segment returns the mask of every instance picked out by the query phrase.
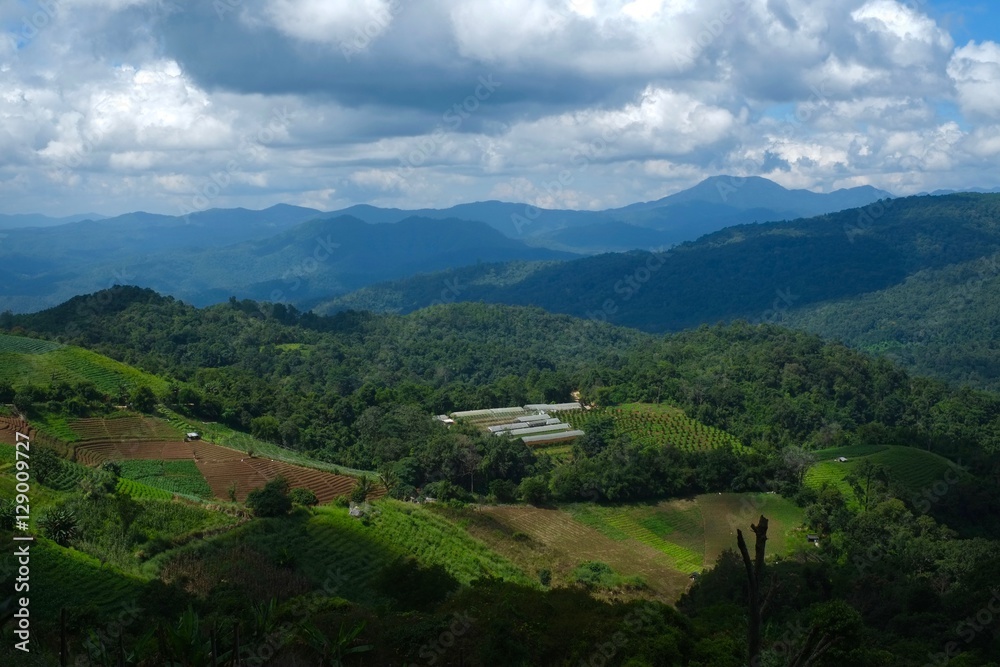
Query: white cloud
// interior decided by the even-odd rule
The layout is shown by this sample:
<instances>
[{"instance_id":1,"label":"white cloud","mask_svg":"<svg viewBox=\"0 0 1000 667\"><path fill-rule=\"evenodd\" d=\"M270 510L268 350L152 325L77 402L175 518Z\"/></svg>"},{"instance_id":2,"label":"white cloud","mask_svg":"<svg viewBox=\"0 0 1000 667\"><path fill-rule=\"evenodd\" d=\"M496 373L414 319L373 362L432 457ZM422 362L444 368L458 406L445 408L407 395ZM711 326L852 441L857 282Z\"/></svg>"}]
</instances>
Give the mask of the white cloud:
<instances>
[{"instance_id":1,"label":"white cloud","mask_svg":"<svg viewBox=\"0 0 1000 667\"><path fill-rule=\"evenodd\" d=\"M958 92L958 99L963 111L974 115L1000 119L1000 44L993 42L984 42L980 44L972 42L956 50L948 66L948 72Z\"/></svg>"},{"instance_id":2,"label":"white cloud","mask_svg":"<svg viewBox=\"0 0 1000 667\"><path fill-rule=\"evenodd\" d=\"M400 0L266 0L263 10L263 17L287 36L306 41L336 45L357 40L360 48L367 46L369 42L388 29L394 19Z\"/></svg>"}]
</instances>

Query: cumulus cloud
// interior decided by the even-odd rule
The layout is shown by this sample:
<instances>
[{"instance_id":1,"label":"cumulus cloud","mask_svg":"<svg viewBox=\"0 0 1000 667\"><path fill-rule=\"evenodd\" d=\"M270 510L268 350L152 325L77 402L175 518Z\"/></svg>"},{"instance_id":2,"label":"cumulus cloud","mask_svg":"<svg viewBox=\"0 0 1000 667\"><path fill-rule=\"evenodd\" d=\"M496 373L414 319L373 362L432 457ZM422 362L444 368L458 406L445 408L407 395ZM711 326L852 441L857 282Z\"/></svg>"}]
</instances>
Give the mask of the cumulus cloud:
<instances>
[{"instance_id":1,"label":"cumulus cloud","mask_svg":"<svg viewBox=\"0 0 1000 667\"><path fill-rule=\"evenodd\" d=\"M415 3L404 0L50 0L0 4L0 197L8 211L156 210L171 213L194 206L264 206L283 201L332 209L360 202L403 207L438 206L485 198L520 199L541 205L601 208L654 199L718 173L759 174L791 186L826 190L868 183L904 194L943 187L996 186L1000 133L1000 45L986 40L957 47L947 29L928 14L925 3L873 0L432 0Z\"/></svg>"},{"instance_id":2,"label":"cumulus cloud","mask_svg":"<svg viewBox=\"0 0 1000 667\"><path fill-rule=\"evenodd\" d=\"M958 101L964 111L975 116L983 116L996 119L1000 117L1000 45L995 42L986 42L979 44L972 42L956 50L948 65L948 73L953 80L958 93Z\"/></svg>"}]
</instances>

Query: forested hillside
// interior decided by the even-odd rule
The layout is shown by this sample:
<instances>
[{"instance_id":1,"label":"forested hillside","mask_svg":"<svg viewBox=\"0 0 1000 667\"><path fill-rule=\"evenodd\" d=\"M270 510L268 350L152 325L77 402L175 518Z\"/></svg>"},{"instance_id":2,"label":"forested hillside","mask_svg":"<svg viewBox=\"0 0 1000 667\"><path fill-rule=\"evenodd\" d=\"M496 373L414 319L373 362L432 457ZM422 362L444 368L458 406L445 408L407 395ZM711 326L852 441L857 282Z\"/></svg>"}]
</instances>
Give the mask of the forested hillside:
<instances>
[{"instance_id":1,"label":"forested hillside","mask_svg":"<svg viewBox=\"0 0 1000 667\"><path fill-rule=\"evenodd\" d=\"M520 280L499 282L483 278L504 271L496 267L467 268L369 287L317 306L319 314L352 308L407 313L441 299L443 285L458 286L446 294L448 300L528 305L654 332L677 331L702 324L741 319L800 327L872 352L893 352L898 360L917 371L986 388L1000 387L1000 371L992 359L993 342L1000 336L990 290L997 273L996 253L1000 250L1000 196L989 194L959 194L886 200L862 208L796 221L731 227L666 252L609 254L535 268Z\"/></svg>"},{"instance_id":2,"label":"forested hillside","mask_svg":"<svg viewBox=\"0 0 1000 667\"><path fill-rule=\"evenodd\" d=\"M742 667L746 653L745 572L735 551L734 530L770 516L768 575L773 600L765 621L762 656L781 665L790 651L817 666L923 665L953 638L955 624L986 607L997 564L1000 396L910 375L890 362L778 326L737 322L662 337L524 307L475 304L440 305L405 316L346 312L328 318L282 306L235 300L201 310L141 288L117 287L34 315L3 316L0 441L25 428L42 444L78 457L77 462L41 455L33 470L47 470L37 486L41 626L55 651L60 606L68 607L73 655L124 655L138 664L195 664L249 642L248 652L280 624L275 652L288 662L339 651L345 664L416 659L459 613L470 617L443 662L522 665L588 659L604 636L629 633L605 664ZM292 489L273 479L258 495L209 490L199 473L214 474L215 443L155 443L175 461L148 461L146 439L177 438L191 423L213 438L232 432L282 455L378 470L377 483L356 481L357 519L347 514L347 498L310 510L316 496ZM587 431L557 456L462 422L449 428L431 416L453 410L569 400L575 393L592 408L566 417ZM77 629L111 621L121 600L140 601L142 622L126 626L120 646ZM953 664L988 664L1000 654L992 632L972 634ZM86 439L98 427L123 439L100 448ZM263 470L279 465L246 447L246 456ZM381 496L433 498L439 502L420 507ZM90 459L110 448L130 460ZM14 483L0 457L0 486ZM193 464L177 458L181 447L193 448ZM72 573L58 597L51 584ZM246 465L239 451L224 466Z\"/></svg>"}]
</instances>

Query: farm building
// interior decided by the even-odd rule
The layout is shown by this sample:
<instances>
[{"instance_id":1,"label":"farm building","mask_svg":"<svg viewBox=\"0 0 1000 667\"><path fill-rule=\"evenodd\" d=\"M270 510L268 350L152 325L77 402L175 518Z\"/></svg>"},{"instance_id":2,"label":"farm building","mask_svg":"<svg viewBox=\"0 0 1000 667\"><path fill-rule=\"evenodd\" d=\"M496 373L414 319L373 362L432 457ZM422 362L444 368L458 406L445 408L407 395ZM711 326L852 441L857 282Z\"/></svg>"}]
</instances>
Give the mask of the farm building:
<instances>
[{"instance_id":1,"label":"farm building","mask_svg":"<svg viewBox=\"0 0 1000 667\"><path fill-rule=\"evenodd\" d=\"M525 445L532 446L537 446L555 443L564 442L585 435L584 431L576 430L562 431L532 435L528 435L521 438Z\"/></svg>"},{"instance_id":2,"label":"farm building","mask_svg":"<svg viewBox=\"0 0 1000 667\"><path fill-rule=\"evenodd\" d=\"M481 429L494 435L513 435L529 446L565 442L585 434L583 431L573 430L571 425L549 414L563 410L576 410L581 408L580 403L566 403L562 404L533 404L522 407L499 408L453 412L450 416L453 420L464 419Z\"/></svg>"},{"instance_id":3,"label":"farm building","mask_svg":"<svg viewBox=\"0 0 1000 667\"><path fill-rule=\"evenodd\" d=\"M185 440L188 441L200 440L201 437L199 433L195 432L187 432L186 435Z\"/></svg>"},{"instance_id":4,"label":"farm building","mask_svg":"<svg viewBox=\"0 0 1000 667\"><path fill-rule=\"evenodd\" d=\"M524 409L529 411L548 412L578 410L582 409L582 405L578 402L569 402L571 403L553 404L533 404L525 405Z\"/></svg>"}]
</instances>

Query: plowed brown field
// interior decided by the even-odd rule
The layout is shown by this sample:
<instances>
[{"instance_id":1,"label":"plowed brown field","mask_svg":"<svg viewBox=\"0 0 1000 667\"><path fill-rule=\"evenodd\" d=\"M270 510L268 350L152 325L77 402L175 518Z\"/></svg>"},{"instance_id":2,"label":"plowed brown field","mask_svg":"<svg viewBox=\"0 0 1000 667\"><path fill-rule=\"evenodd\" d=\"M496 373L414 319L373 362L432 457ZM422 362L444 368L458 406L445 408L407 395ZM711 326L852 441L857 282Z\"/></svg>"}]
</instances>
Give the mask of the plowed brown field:
<instances>
[{"instance_id":1,"label":"plowed brown field","mask_svg":"<svg viewBox=\"0 0 1000 667\"><path fill-rule=\"evenodd\" d=\"M292 488L308 488L322 504L342 495L349 495L357 483L355 478L264 458L251 458L244 452L201 441L184 442L177 431L154 420L137 418L78 420L72 424L73 430L86 438L74 446L77 463L95 467L107 460L194 460L216 497L228 500L230 486L235 482L237 499L243 502L250 491L279 476L283 476ZM38 434L26 421L12 418L0 418L0 442L13 445L18 431L34 438Z\"/></svg>"}]
</instances>

